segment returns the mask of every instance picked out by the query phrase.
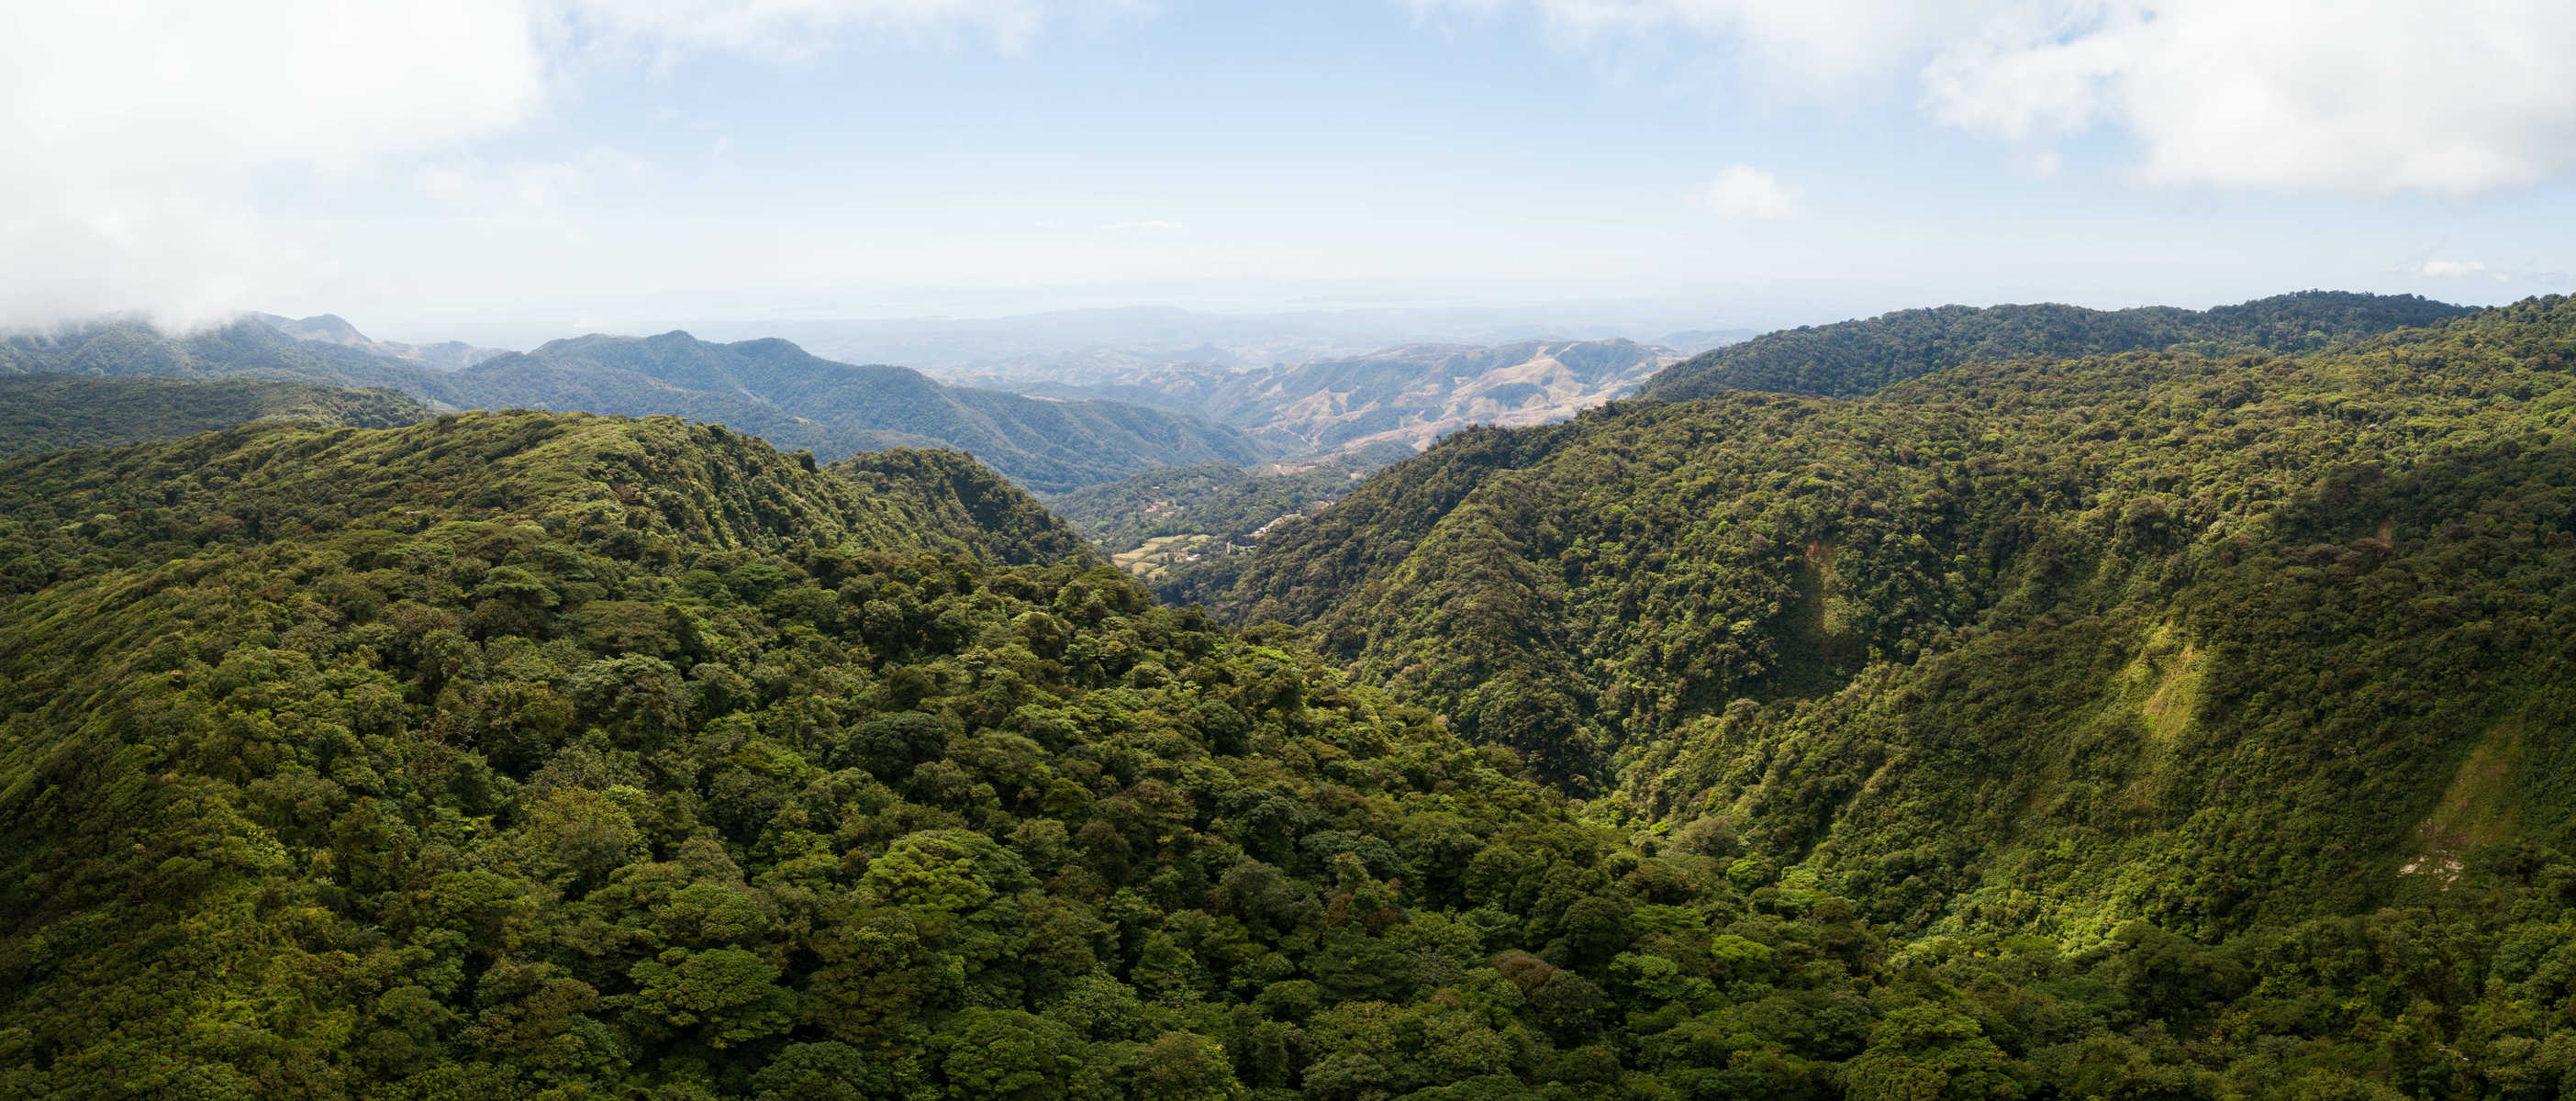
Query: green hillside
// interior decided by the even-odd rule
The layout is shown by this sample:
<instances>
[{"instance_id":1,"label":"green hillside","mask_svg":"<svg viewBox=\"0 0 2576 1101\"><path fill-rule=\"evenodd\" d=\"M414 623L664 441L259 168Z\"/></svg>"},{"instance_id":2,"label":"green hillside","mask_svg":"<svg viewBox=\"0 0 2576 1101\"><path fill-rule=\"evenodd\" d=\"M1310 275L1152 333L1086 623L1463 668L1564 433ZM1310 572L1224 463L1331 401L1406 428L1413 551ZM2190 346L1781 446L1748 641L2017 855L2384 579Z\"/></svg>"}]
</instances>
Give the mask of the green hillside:
<instances>
[{"instance_id":1,"label":"green hillside","mask_svg":"<svg viewBox=\"0 0 2576 1101\"><path fill-rule=\"evenodd\" d=\"M1780 331L1710 351L1666 369L1646 382L1640 395L1669 401L1708 397L1730 389L1851 397L1869 393L1887 385L1970 362L2039 358L2065 358L2171 348L2218 354L2249 352L2297 353L2403 328L2433 325L2468 314L2470 309L2414 297L2309 290L2200 311L2158 306L2105 312L2060 304L2006 305L1980 309L1958 305L1893 312L1873 318Z\"/></svg>"},{"instance_id":2,"label":"green hillside","mask_svg":"<svg viewBox=\"0 0 2576 1101\"><path fill-rule=\"evenodd\" d=\"M1854 401L1741 392L1697 402L1623 404L1553 429L1469 435L1379 475L1331 510L1266 539L1225 609L1240 618L1294 621L1366 679L1447 712L1463 736L1523 749L1553 778L1615 797L1643 825L1716 820L1766 853L1868 883L1874 915L1910 926L2017 928L2089 937L2138 914L2210 937L2311 913L2353 913L2411 894L2462 846L2433 835L2563 845L2576 818L2563 736L2576 718L2563 688L2576 603L2576 455L2568 435L2576 303L2548 298L2355 350L2278 358L2162 353L1961 367ZM2469 760L2495 775L2476 805L2444 813L2445 794Z\"/></svg>"},{"instance_id":3,"label":"green hillside","mask_svg":"<svg viewBox=\"0 0 2576 1101\"><path fill-rule=\"evenodd\" d=\"M0 374L56 374L110 377L164 377L201 380L249 377L353 388L392 387L435 401L415 388L424 372L414 365L334 344L296 339L254 320L178 335L166 334L144 320L116 317L48 332L0 333Z\"/></svg>"},{"instance_id":4,"label":"green hillside","mask_svg":"<svg viewBox=\"0 0 2576 1101\"><path fill-rule=\"evenodd\" d=\"M246 379L199 382L175 379L0 374L0 457L68 448L110 446L183 436L258 420L297 420L329 426L389 427L427 419L432 411L406 396L387 390L362 391L305 384Z\"/></svg>"},{"instance_id":5,"label":"green hillside","mask_svg":"<svg viewBox=\"0 0 2576 1101\"><path fill-rule=\"evenodd\" d=\"M22 1098L1503 1099L2552 1098L2576 1086L2576 861L2566 858L2576 535L2576 302L2547 299L2356 350L2275 359L2166 353L1964 367L1860 400L1756 394L1618 406L1546 430L1472 432L1385 472L1254 559L1361 516L1347 549L1247 578L1275 608L1311 601L1328 654L1154 602L1022 494L957 454L899 451L827 466L718 426L547 413L460 414L388 431L263 423L167 442L0 461L0 1090Z\"/></svg>"}]
</instances>

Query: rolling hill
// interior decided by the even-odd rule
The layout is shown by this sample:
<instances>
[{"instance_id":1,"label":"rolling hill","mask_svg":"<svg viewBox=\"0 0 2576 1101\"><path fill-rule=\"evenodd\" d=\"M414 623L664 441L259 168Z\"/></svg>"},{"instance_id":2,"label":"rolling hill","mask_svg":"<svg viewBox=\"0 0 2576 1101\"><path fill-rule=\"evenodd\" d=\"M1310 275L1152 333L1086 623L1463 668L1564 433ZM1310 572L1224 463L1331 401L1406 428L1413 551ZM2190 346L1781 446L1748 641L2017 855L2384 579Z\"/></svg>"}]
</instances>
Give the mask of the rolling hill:
<instances>
[{"instance_id":1,"label":"rolling hill","mask_svg":"<svg viewBox=\"0 0 2576 1101\"><path fill-rule=\"evenodd\" d=\"M1868 885L1873 915L1902 924L2095 936L2136 915L2211 938L2315 913L2354 913L2440 887L2426 872L2499 840L2555 848L2571 842L2570 699L2557 687L2576 660L2561 623L2576 606L2570 436L2576 301L2548 299L2294 356L2167 351L1961 364L1854 399L1729 390L1701 401L1620 403L1556 427L1466 433L1371 478L1337 505L1265 537L1221 611L1242 621L1285 620L1367 680L1442 710L1466 738L1516 747L1561 781L1611 800L1640 823L1724 829L1769 857Z\"/></svg>"}]
</instances>

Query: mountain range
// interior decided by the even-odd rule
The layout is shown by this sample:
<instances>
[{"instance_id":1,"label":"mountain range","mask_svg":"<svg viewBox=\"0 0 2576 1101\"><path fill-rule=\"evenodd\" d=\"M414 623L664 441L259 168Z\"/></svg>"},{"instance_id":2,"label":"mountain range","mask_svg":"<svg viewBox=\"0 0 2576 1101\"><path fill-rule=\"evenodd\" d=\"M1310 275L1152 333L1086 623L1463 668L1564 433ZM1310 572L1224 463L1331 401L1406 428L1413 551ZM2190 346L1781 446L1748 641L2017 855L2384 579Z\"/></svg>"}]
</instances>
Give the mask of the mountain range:
<instances>
[{"instance_id":1,"label":"mountain range","mask_svg":"<svg viewBox=\"0 0 2576 1101\"><path fill-rule=\"evenodd\" d=\"M297 322L293 333L252 317L215 329L175 336L138 321L108 321L47 334L21 333L0 341L0 372L115 376L254 377L360 387L390 387L445 409L536 407L641 415L667 414L732 425L785 446L808 449L827 460L885 447L928 445L967 450L1028 487L1066 490L1146 469L1212 460L1252 463L1265 454L1242 432L1183 415L1109 402L1063 402L943 385L905 368L841 364L817 358L780 339L713 344L676 332L645 338L592 336L552 342L528 352L487 355L468 366L446 370L378 353L380 346L343 327Z\"/></svg>"},{"instance_id":2,"label":"mountain range","mask_svg":"<svg viewBox=\"0 0 2576 1101\"><path fill-rule=\"evenodd\" d=\"M254 314L249 318L286 335L300 339L349 347L382 357L401 360L434 370L458 370L506 353L506 349L482 348L452 340L420 345L375 340L366 336L344 319L330 313L299 319L270 314Z\"/></svg>"},{"instance_id":3,"label":"mountain range","mask_svg":"<svg viewBox=\"0 0 2576 1101\"><path fill-rule=\"evenodd\" d=\"M2569 613L2568 438L2555 425L2575 388L2561 336L2576 331L2576 304L2554 298L2477 314L2400 299L2379 315L2452 317L2429 328L2351 334L2290 355L2177 347L2058 358L2018 340L2008 355L1915 374L1939 350L1900 336L1943 310L1856 322L1837 333L1839 347L1904 346L1906 358L1792 362L1781 378L1843 398L1713 387L1697 400L1622 402L1555 427L1467 432L1371 478L1334 507L1271 532L1217 607L1240 621L1286 620L1364 679L1444 711L1467 737L1519 747L1551 775L1679 829L1707 817L1873 893L1883 919L1950 927L1996 923L2083 938L2142 915L2207 938L2318 911L2354 912L2427 890L2425 872L2504 835L2560 846L2576 822L2557 748L2532 752L2525 733L2576 723L2545 670L2567 667L2556 621ZM2309 345L2314 308L2343 316L2351 298L2293 295L2212 314ZM2052 313L2047 338L2085 348L2123 342L2134 316ZM1649 394L1699 385L1731 349L1651 384Z\"/></svg>"},{"instance_id":4,"label":"mountain range","mask_svg":"<svg viewBox=\"0 0 2576 1101\"><path fill-rule=\"evenodd\" d=\"M2576 302L2554 296L2476 312L2415 299L2304 293L2207 311L1923 310L1774 335L1669 367L1645 392L1549 425L1468 428L1369 475L1328 507L1250 495L1237 510L1166 516L1200 484L1239 494L1239 463L1142 474L1081 494L1116 532L1228 530L1287 505L1198 585L1205 607L1163 605L1027 492L959 453L898 448L825 464L734 426L568 412L441 413L389 428L332 423L327 402L205 433L0 459L0 1089L24 1097L576 1098L1479 1099L2547 1099L2576 1086ZM616 371L689 393L864 385L769 347L665 338L568 342L525 370ZM219 375L237 350L298 371L393 362L328 343L292 356L240 333L202 345L130 333L14 354ZM233 382L156 378L121 439L191 428L169 412ZM0 390L60 403L55 379Z\"/></svg>"},{"instance_id":5,"label":"mountain range","mask_svg":"<svg viewBox=\"0 0 2576 1101\"><path fill-rule=\"evenodd\" d=\"M392 390L356 390L315 384L241 378L202 382L162 378L0 373L0 457L84 447L114 446L182 436L264 420L284 420L331 426L379 428L415 423L435 415L427 406Z\"/></svg>"},{"instance_id":6,"label":"mountain range","mask_svg":"<svg viewBox=\"0 0 2576 1101\"><path fill-rule=\"evenodd\" d=\"M916 367L946 382L998 377L1082 385L1161 370L1238 369L1356 356L1406 344L1500 345L1542 340L1559 343L1669 333L1652 343L1693 350L1756 334L1752 329L1709 327L1705 305L1639 301L1617 301L1505 308L1396 306L1355 304L1243 314L1165 307L1072 309L1015 316L870 320L811 319L785 316L758 320L691 321L690 330L722 340L781 336L829 358L853 362L891 362Z\"/></svg>"},{"instance_id":7,"label":"mountain range","mask_svg":"<svg viewBox=\"0 0 2576 1101\"><path fill-rule=\"evenodd\" d=\"M2428 325L2465 315L2471 310L2414 296L2307 291L2196 311L2168 306L2104 311L2053 303L1977 308L1957 305L1894 312L1869 319L1784 330L1709 350L1654 377L1641 396L1677 401L1734 390L1765 390L1838 396L1858 396L1898 381L1970 362L2069 357L2168 348L2218 353L2243 350L2282 353L2317 350L2334 342L2408 326Z\"/></svg>"},{"instance_id":8,"label":"mountain range","mask_svg":"<svg viewBox=\"0 0 2576 1101\"><path fill-rule=\"evenodd\" d=\"M1367 354L1234 370L1212 365L1117 374L1084 384L980 377L981 384L1041 396L1114 400L1184 411L1242 429L1286 454L1332 452L1398 442L1419 451L1444 434L1474 424L1533 424L1562 418L1630 391L1678 357L1654 347L1616 339L1603 341L1528 341L1497 346L1407 345Z\"/></svg>"}]
</instances>

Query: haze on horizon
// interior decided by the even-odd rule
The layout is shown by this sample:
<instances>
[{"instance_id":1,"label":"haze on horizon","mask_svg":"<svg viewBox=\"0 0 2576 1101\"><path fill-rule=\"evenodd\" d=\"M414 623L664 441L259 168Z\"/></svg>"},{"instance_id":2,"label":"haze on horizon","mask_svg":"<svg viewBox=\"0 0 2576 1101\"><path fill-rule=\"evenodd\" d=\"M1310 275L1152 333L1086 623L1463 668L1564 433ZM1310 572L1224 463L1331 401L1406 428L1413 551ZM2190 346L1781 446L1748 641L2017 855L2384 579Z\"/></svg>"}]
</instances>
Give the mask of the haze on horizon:
<instances>
[{"instance_id":1,"label":"haze on horizon","mask_svg":"<svg viewBox=\"0 0 2576 1101\"><path fill-rule=\"evenodd\" d=\"M1649 326L1770 327L1939 302L2216 305L2303 286L2409 293L2478 304L2567 289L2575 261L2576 10L2540 1L2323 0L1898 3L1881 0L1349 0L1262 6L1141 0L785 0L746 7L693 0L480 0L378 8L292 0L216 8L136 0L100 5L18 5L0 62L1 324L30 325L130 309L185 323L245 310L342 314L379 339L508 341L714 323L741 333L823 320L995 316L1144 304L1243 314L1399 308L1524 313L1536 323L1618 314Z\"/></svg>"}]
</instances>

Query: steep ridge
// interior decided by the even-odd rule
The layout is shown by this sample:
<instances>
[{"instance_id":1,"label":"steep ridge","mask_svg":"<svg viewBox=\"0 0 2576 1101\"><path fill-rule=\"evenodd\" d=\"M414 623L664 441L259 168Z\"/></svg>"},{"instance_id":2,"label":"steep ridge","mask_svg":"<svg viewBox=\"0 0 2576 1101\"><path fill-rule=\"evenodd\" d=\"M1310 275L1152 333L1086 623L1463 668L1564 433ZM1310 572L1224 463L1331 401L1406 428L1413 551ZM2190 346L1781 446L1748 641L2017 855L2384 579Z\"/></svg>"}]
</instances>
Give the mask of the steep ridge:
<instances>
[{"instance_id":1,"label":"steep ridge","mask_svg":"<svg viewBox=\"0 0 2576 1101\"><path fill-rule=\"evenodd\" d=\"M1035 498L1002 479L970 457L953 451L900 448L862 453L829 466L828 472L855 484L876 500L899 503L909 530L962 533L967 549L981 557L1002 563L1099 562L1097 551L1076 529L1060 520Z\"/></svg>"},{"instance_id":2,"label":"steep ridge","mask_svg":"<svg viewBox=\"0 0 2576 1101\"><path fill-rule=\"evenodd\" d=\"M1852 397L1935 371L1973 363L2075 357L2103 352L2170 348L2220 355L2254 346L2292 350L2358 340L2411 325L2446 321L2475 311L2414 297L2309 290L2201 312L2159 306L2107 312L2062 305L1963 307L1901 311L1866 320L1777 332L1715 350L1661 371L1640 390L1639 400L1688 400L1736 390ZM1211 603L1239 621L1315 622L1335 604L1348 604L1350 589L1379 580L1467 493L1495 473L1530 465L1575 435L1560 430L1483 434L1470 432L1453 441L1451 451L1358 486L1345 505L1308 523L1272 533L1277 552L1248 561L1235 590Z\"/></svg>"},{"instance_id":3,"label":"steep ridge","mask_svg":"<svg viewBox=\"0 0 2576 1101\"><path fill-rule=\"evenodd\" d=\"M428 419L432 410L393 390L360 390L254 379L194 381L180 379L0 374L0 457L77 447L111 446L183 436L259 420L293 420L329 426L390 427Z\"/></svg>"},{"instance_id":4,"label":"steep ridge","mask_svg":"<svg viewBox=\"0 0 2576 1101\"><path fill-rule=\"evenodd\" d=\"M2576 568L2568 419L2576 303L2546 298L2361 346L2287 358L2171 353L1966 365L1853 401L1736 391L1698 402L1621 404L1554 428L1464 436L1378 475L1336 507L1267 538L1226 610L1242 619L1286 618L1365 678L1444 710L1465 737L1521 749L1552 777L1615 796L1644 822L1720 825L1764 855L1868 883L1875 916L1912 925L2018 927L2090 936L2139 913L2212 937L2306 913L2354 913L2422 887L2420 832L2464 759L2497 728L2576 730L2564 690ZM2565 845L2576 805L2517 795L2516 841ZM2497 790L2569 791L2566 755L2526 750Z\"/></svg>"},{"instance_id":5,"label":"steep ridge","mask_svg":"<svg viewBox=\"0 0 2576 1101\"><path fill-rule=\"evenodd\" d=\"M248 320L178 336L165 333L146 321L132 318L110 318L47 332L0 333L0 374L56 374L113 377L164 377L206 380L241 376L356 388L394 387L430 401L438 399L415 388L424 373L417 367L340 344L296 339L258 321Z\"/></svg>"},{"instance_id":6,"label":"steep ridge","mask_svg":"<svg viewBox=\"0 0 2576 1101\"><path fill-rule=\"evenodd\" d=\"M1397 444L1419 451L1441 436L1472 424L1527 425L1557 420L1631 391L1676 357L1656 347L1616 339L1588 341L1527 341L1495 346L1416 344L1366 354L1235 370L1213 364L1197 370L1155 369L1080 385L1055 382L995 382L1003 388L1056 397L1099 397L1182 410L1243 429L1289 454L1344 452Z\"/></svg>"},{"instance_id":7,"label":"steep ridge","mask_svg":"<svg viewBox=\"0 0 2576 1101\"><path fill-rule=\"evenodd\" d=\"M1328 510L1267 533L1260 552L1247 562L1233 588L1210 606L1238 622L1278 621L1300 625L1322 621L1336 607L1357 605L1362 587L1379 586L1438 522L1491 477L1535 463L1578 430L1559 425L1515 430L1471 428L1447 438L1438 446L1365 480Z\"/></svg>"},{"instance_id":8,"label":"steep ridge","mask_svg":"<svg viewBox=\"0 0 2576 1101\"><path fill-rule=\"evenodd\" d=\"M378 431L263 424L171 442L0 462L0 1015L0 1090L25 1098L1154 1098L1712 1098L2548 1096L2570 1081L2567 950L2576 863L2536 847L2450 850L2549 821L2566 728L2550 703L2461 739L2433 712L2424 744L2458 745L2413 861L2440 870L2398 908L2269 927L2211 946L2144 922L2051 939L1963 926L1939 938L1873 912L1938 904L1947 850L1853 865L1862 895L1794 855L1793 817L1754 810L1653 819L1626 801L1583 807L1518 776L1513 753L1463 744L1434 714L1354 684L1310 653L1151 603L1120 574L1075 560L1026 500L957 456L898 452L827 470L732 431L671 421L508 412ZM2278 513L2288 576L2467 631L2457 646L2526 646L2519 591L2443 607L2386 580L2367 547L2446 541L2411 582L2503 567L2546 592L2568 498L2547 442L2498 431L2444 468L2336 481ZM2287 653L2313 626L2249 619L2267 638L2049 616L2045 646L1973 639L1939 653L1974 693L1922 678L1924 693L2022 718L2083 684L2029 677L2043 652L2103 674L2159 763L2088 803L2189 790L2218 710L2289 716L2241 687L2236 652ZM1907 730L1902 698L1776 746L1819 756L1763 790L1773 799L1825 801L1882 753L1869 782L1962 799L1967 837L1988 837L1995 808L1944 786L2001 727L1975 721L1950 740ZM2286 367L2267 402L2302 403L2305 384L2422 386L2445 396L2411 421L2395 403L2301 408L2297 425L2465 426L2493 396L2429 353L2325 377ZM2239 792L2355 779L2301 771L2296 737L2329 752L2366 730L2256 731ZM1723 735L1665 769L1677 791L1748 775ZM2568 347L2555 319L2463 353L2490 366ZM2187 893L2239 888L2280 861L2193 879L2187 858L2162 882ZM2491 387L2562 423L2569 407L2533 373ZM2342 692L2294 654L2250 683ZM1812 559L1855 577L1873 553L1855 530ZM2123 374L2123 361L2100 365L2104 408L2135 397ZM2318 593L2204 592L2296 611ZM2110 591L2116 572L2074 570L2051 584ZM2173 538L2121 501L2132 539ZM2459 675L2443 643L2420 678ZM2138 644L2092 665L2097 637ZM2454 515L2461 481L2488 512ZM1498 531L1525 521L1468 501ZM2278 456L2285 485L2313 445Z\"/></svg>"},{"instance_id":9,"label":"steep ridge","mask_svg":"<svg viewBox=\"0 0 2576 1101\"><path fill-rule=\"evenodd\" d=\"M898 453L875 462L940 470L938 478L815 477L807 461L720 426L687 424L670 417L645 419L517 412L445 415L410 428L372 432L283 424L254 424L168 443L27 457L7 467L9 591L41 590L97 570L157 566L205 549L248 549L363 527L415 532L447 521L520 526L540 519L550 533L570 532L627 558L660 561L680 542L775 551L799 543L855 544L882 553L950 553L977 547L1003 562L1083 561L1093 552L1022 493L957 457ZM982 513L1009 517L993 527L959 527L953 520ZM880 467L854 463L862 476Z\"/></svg>"},{"instance_id":10,"label":"steep ridge","mask_svg":"<svg viewBox=\"0 0 2576 1101\"><path fill-rule=\"evenodd\" d=\"M1895 312L1868 319L1780 331L1707 352L1662 371L1644 384L1641 397L1686 401L1734 389L1850 397L1946 368L1974 362L2030 358L2064 358L2170 348L2221 354L2252 351L2303 352L2396 329L2433 325L2474 311L2417 297L2306 290L2198 312L2166 306L2103 311L2059 304L2001 305L1982 309L1956 305Z\"/></svg>"},{"instance_id":11,"label":"steep ridge","mask_svg":"<svg viewBox=\"0 0 2576 1101\"><path fill-rule=\"evenodd\" d=\"M347 347L381 357L405 361L432 370L457 370L505 353L505 349L483 348L452 340L423 345L373 340L338 315L324 314L298 319L268 314L254 314L250 318L288 336L303 340Z\"/></svg>"},{"instance_id":12,"label":"steep ridge","mask_svg":"<svg viewBox=\"0 0 2576 1101\"><path fill-rule=\"evenodd\" d=\"M367 353L362 340L354 344L298 339L255 319L176 338L137 321L105 323L48 335L18 334L0 342L0 372L210 378L245 376L359 387L392 387L444 409L536 407L638 416L667 414L726 425L829 460L888 447L943 447L969 451L994 468L1036 489L1063 490L1155 467L1210 460L1253 462L1265 453L1239 431L1165 411L1105 402L1056 402L941 385L905 368L840 364L814 357L780 339L713 345L676 332L648 338L593 336L550 343L529 353L492 356L461 370L439 370Z\"/></svg>"},{"instance_id":13,"label":"steep ridge","mask_svg":"<svg viewBox=\"0 0 2576 1101\"><path fill-rule=\"evenodd\" d=\"M682 412L658 407L675 399L696 403L687 416L730 423L788 446L805 446L834 459L852 451L932 443L963 450L1035 489L1060 490L1107 480L1139 470L1214 459L1242 463L1256 461L1265 454L1240 432L1178 414L1109 402L1060 402L943 385L907 368L833 364L776 338L716 345L676 332L645 338L593 336L550 343L522 356L498 357L443 378L463 404L489 404L500 399L616 413Z\"/></svg>"}]
</instances>

